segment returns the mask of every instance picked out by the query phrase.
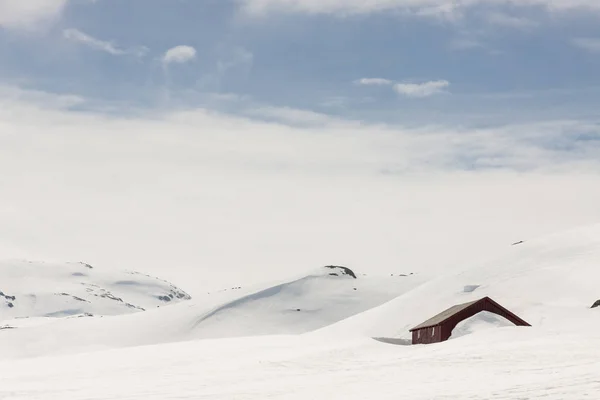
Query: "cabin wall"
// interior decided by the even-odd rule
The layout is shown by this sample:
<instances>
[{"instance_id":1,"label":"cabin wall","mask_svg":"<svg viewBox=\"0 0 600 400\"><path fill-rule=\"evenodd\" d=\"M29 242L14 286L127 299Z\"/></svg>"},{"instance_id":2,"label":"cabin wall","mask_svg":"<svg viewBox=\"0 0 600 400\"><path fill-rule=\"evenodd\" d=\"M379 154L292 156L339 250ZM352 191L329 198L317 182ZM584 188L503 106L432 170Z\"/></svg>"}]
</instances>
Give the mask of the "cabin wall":
<instances>
[{"instance_id":1,"label":"cabin wall","mask_svg":"<svg viewBox=\"0 0 600 400\"><path fill-rule=\"evenodd\" d=\"M412 332L412 340L413 344L423 344L436 343L448 340L457 324L483 311L491 312L503 317L512 322L518 326L530 326L528 323L508 310L504 308L494 301L488 298L484 298L479 301L459 312L449 317L438 325L433 327L422 328Z\"/></svg>"},{"instance_id":2,"label":"cabin wall","mask_svg":"<svg viewBox=\"0 0 600 400\"><path fill-rule=\"evenodd\" d=\"M428 344L441 342L443 333L442 331L442 327L438 325L439 326L430 327L417 330L412 332L412 344Z\"/></svg>"}]
</instances>

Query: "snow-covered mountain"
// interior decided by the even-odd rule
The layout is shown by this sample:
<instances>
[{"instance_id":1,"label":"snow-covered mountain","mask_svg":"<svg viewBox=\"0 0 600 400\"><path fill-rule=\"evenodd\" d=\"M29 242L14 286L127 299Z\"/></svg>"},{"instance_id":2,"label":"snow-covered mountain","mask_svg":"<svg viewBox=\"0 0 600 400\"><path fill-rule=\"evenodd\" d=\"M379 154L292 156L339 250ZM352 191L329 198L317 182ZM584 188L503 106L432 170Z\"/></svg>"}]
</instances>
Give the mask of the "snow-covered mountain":
<instances>
[{"instance_id":1,"label":"snow-covered mountain","mask_svg":"<svg viewBox=\"0 0 600 400\"><path fill-rule=\"evenodd\" d=\"M250 293L219 305L195 318L191 333L194 338L210 338L244 336L306 333L324 327L382 304L412 289L422 283L422 279L414 275L404 274L389 276L373 276L357 275L349 268L337 266L330 266L318 269L306 276L287 282Z\"/></svg>"},{"instance_id":2,"label":"snow-covered mountain","mask_svg":"<svg viewBox=\"0 0 600 400\"><path fill-rule=\"evenodd\" d=\"M40 317L63 317L113 315L127 314L191 299L187 293L168 282L136 272L105 271L84 263L47 263L23 261L2 261L0 265L0 322L10 319Z\"/></svg>"},{"instance_id":3,"label":"snow-covered mountain","mask_svg":"<svg viewBox=\"0 0 600 400\"><path fill-rule=\"evenodd\" d=\"M409 329L451 306L489 296L521 317L534 326L549 329L567 329L572 326L581 329L590 324L597 324L600 320L598 311L590 308L600 297L600 224L587 227L526 241L508 248L506 253L490 262L471 266L463 270L454 271L430 281L381 306L323 329L320 333L402 338L410 338ZM498 320L498 325L502 326L504 321Z\"/></svg>"},{"instance_id":4,"label":"snow-covered mountain","mask_svg":"<svg viewBox=\"0 0 600 400\"><path fill-rule=\"evenodd\" d=\"M364 275L344 267L330 266L317 269L306 275L265 287L251 288L235 287L229 290L195 296L193 301L173 305L167 308L151 309L143 313L105 318L64 319L42 324L24 323L20 321L8 321L15 329L3 333L4 340L0 340L0 354L13 357L83 351L87 349L134 346L194 339L199 339L284 334L302 334L324 327L387 302L423 283L423 279L415 275L401 273L391 276L376 276Z\"/></svg>"},{"instance_id":5,"label":"snow-covered mountain","mask_svg":"<svg viewBox=\"0 0 600 400\"><path fill-rule=\"evenodd\" d=\"M414 399L543 399L552 400L595 398L600 391L600 308L591 308L600 297L600 225L526 241L507 248L506 253L487 263L458 268L426 282L419 275L395 276L367 276L338 267L322 268L300 277L259 288L242 288L198 296L192 301L135 313L97 318L56 318L42 324L20 324L14 329L0 330L0 398L20 399L143 398L150 400L168 398L273 399L395 399L399 397ZM492 314L482 313L458 325L449 342L417 346L394 345L389 343L406 344L408 329L452 305L477 299L488 295L531 323L532 327L516 327Z\"/></svg>"}]
</instances>

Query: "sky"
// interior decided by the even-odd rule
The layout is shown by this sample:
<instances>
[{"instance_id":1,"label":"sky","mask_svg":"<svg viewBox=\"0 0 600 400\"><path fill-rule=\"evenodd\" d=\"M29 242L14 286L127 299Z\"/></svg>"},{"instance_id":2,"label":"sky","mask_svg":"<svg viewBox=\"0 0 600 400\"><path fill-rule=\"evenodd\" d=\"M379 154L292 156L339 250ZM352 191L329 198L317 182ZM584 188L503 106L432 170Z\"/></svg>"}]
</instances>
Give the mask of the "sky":
<instances>
[{"instance_id":1,"label":"sky","mask_svg":"<svg viewBox=\"0 0 600 400\"><path fill-rule=\"evenodd\" d=\"M364 269L441 271L526 237L599 221L600 121L596 108L600 97L600 3L594 0L317 0L28 0L0 0L0 211L0 257L71 260L149 271L201 290L207 286L251 281L330 263L342 263Z\"/></svg>"}]
</instances>

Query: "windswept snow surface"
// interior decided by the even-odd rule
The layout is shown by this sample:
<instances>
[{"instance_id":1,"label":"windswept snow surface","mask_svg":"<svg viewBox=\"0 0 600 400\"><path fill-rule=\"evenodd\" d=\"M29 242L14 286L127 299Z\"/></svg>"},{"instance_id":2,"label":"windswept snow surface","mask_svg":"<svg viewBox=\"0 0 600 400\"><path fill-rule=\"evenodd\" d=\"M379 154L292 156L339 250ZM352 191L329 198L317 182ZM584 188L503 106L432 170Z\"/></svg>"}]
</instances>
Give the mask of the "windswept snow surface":
<instances>
[{"instance_id":1,"label":"windswept snow surface","mask_svg":"<svg viewBox=\"0 0 600 400\"><path fill-rule=\"evenodd\" d=\"M510 247L505 255L493 262L472 266L461 272L453 272L430 281L381 306L322 329L318 334L337 334L380 337L410 338L409 329L453 305L467 302L489 296L536 327L559 330L569 325L585 329L591 325L596 327L600 319L600 314L589 308L600 296L600 224L529 241Z\"/></svg>"},{"instance_id":2,"label":"windswept snow surface","mask_svg":"<svg viewBox=\"0 0 600 400\"><path fill-rule=\"evenodd\" d=\"M434 399L505 400L568 400L597 399L600 392L600 337L581 333L550 334L538 328L516 329L499 328L440 344L420 346L393 346L369 339L347 340L326 340L303 336L278 336L209 340L124 349L63 357L53 357L0 362L0 398L7 400L155 400L178 399L260 400L269 399L306 400L340 400L391 399L430 400Z\"/></svg>"},{"instance_id":3,"label":"windswept snow surface","mask_svg":"<svg viewBox=\"0 0 600 400\"><path fill-rule=\"evenodd\" d=\"M343 268L318 268L310 274L265 288L247 289L236 287L225 291L195 296L194 300L165 308L150 310L139 314L113 317L58 320L35 326L18 326L18 328L0 332L0 358L68 353L196 339L285 334L300 334L324 327L382 304L406 292L423 283L423 279L415 275L373 276L358 275L356 279L345 273Z\"/></svg>"},{"instance_id":4,"label":"windswept snow surface","mask_svg":"<svg viewBox=\"0 0 600 400\"><path fill-rule=\"evenodd\" d=\"M49 263L22 261L1 261L0 266L0 324L10 319L75 317L80 316L128 314L190 299L188 294L168 282L136 272L105 271L84 263Z\"/></svg>"},{"instance_id":5,"label":"windswept snow surface","mask_svg":"<svg viewBox=\"0 0 600 400\"><path fill-rule=\"evenodd\" d=\"M600 392L600 308L589 308L600 296L600 225L509 246L506 255L490 263L474 265L421 284L406 277L388 277L371 281L331 275L322 272L262 290L205 296L200 304L184 303L143 313L103 318L59 319L50 324L0 331L0 399L20 400L43 399L234 399L238 400L263 399L427 399L516 400L533 399L564 400L597 399ZM533 325L529 327L516 327L483 313L461 324L451 340L437 344L410 346L385 343L372 337L401 340L409 337L408 329L454 304L476 299L488 295ZM382 282L397 282L398 295ZM289 311L295 308L312 312Z\"/></svg>"},{"instance_id":6,"label":"windswept snow surface","mask_svg":"<svg viewBox=\"0 0 600 400\"><path fill-rule=\"evenodd\" d=\"M414 288L423 282L418 276L401 276L371 277L358 274L357 278L348 275L342 267L322 268L307 276L247 295L221 305L208 312L201 315L194 321L193 332L194 337L209 338L274 334L295 334L309 332L378 306Z\"/></svg>"}]
</instances>

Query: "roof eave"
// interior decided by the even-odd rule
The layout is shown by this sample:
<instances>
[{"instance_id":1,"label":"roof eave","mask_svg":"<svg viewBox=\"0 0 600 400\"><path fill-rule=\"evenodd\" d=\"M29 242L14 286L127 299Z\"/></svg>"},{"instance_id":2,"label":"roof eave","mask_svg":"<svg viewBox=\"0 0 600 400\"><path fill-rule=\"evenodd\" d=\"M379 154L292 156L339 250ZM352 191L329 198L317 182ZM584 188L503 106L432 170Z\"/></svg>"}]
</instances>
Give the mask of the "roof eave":
<instances>
[{"instance_id":1,"label":"roof eave","mask_svg":"<svg viewBox=\"0 0 600 400\"><path fill-rule=\"evenodd\" d=\"M436 324L424 326L418 326L413 328L408 331L411 332L412 332L428 328L440 326L442 324L440 323L438 324Z\"/></svg>"}]
</instances>

